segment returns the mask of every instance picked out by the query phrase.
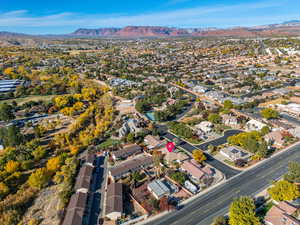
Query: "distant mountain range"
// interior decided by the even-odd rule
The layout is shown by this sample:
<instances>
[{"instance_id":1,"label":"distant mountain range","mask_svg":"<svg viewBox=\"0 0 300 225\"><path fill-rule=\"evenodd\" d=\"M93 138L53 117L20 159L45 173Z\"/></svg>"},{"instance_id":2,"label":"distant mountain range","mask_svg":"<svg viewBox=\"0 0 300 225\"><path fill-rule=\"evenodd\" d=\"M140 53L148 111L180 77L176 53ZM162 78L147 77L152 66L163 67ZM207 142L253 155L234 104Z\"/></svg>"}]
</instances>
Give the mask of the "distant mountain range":
<instances>
[{"instance_id":1,"label":"distant mountain range","mask_svg":"<svg viewBox=\"0 0 300 225\"><path fill-rule=\"evenodd\" d=\"M122 28L107 28L91 29L81 28L70 34L60 35L29 35L16 33L4 32L0 32L0 38L35 37L104 37L118 37L122 38L147 37L258 37L281 36L300 36L300 20L291 20L278 24L274 24L250 27L236 27L223 29L219 28L180 28L157 26L129 26Z\"/></svg>"},{"instance_id":2,"label":"distant mountain range","mask_svg":"<svg viewBox=\"0 0 300 225\"><path fill-rule=\"evenodd\" d=\"M69 35L76 36L106 37L178 37L182 36L201 37L226 37L230 36L235 37L245 37L268 36L300 36L300 20L293 20L291 21L287 21L280 24L275 24L259 26L251 27L237 27L224 29L212 28L204 28L206 29L198 28L174 28L158 26L129 26L122 28L110 28L88 29L83 29L82 27Z\"/></svg>"}]
</instances>

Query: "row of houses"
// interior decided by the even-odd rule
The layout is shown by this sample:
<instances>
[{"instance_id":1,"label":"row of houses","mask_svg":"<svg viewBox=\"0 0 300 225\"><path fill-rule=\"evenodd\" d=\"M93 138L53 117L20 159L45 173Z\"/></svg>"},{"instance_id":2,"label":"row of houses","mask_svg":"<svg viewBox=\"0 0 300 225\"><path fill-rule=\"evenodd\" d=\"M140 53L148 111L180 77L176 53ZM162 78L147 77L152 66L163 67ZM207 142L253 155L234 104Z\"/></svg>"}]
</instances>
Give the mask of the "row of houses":
<instances>
[{"instance_id":1,"label":"row of houses","mask_svg":"<svg viewBox=\"0 0 300 225\"><path fill-rule=\"evenodd\" d=\"M93 154L86 154L81 160L81 165L74 187L74 194L72 195L66 210L66 213L62 225L78 225L87 224L87 218L88 220L87 211L87 207L86 207L88 200L89 196L89 192L90 186L92 179L94 167L95 155Z\"/></svg>"}]
</instances>

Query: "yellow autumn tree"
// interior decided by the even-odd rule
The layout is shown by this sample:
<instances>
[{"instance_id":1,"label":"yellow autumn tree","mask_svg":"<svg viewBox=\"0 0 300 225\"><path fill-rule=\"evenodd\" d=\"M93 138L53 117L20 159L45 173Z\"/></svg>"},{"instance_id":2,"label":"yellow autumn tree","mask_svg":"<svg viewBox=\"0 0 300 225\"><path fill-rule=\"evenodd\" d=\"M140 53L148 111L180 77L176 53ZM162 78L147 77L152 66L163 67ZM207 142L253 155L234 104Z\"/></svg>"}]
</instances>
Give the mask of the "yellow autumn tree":
<instances>
[{"instance_id":1,"label":"yellow autumn tree","mask_svg":"<svg viewBox=\"0 0 300 225\"><path fill-rule=\"evenodd\" d=\"M83 88L81 92L82 92L82 95L84 99L88 101L92 100L96 97L97 93L96 89L92 88Z\"/></svg>"},{"instance_id":2,"label":"yellow autumn tree","mask_svg":"<svg viewBox=\"0 0 300 225\"><path fill-rule=\"evenodd\" d=\"M48 171L55 172L60 168L61 164L61 158L59 157L52 157L54 158L50 158L48 161L46 166Z\"/></svg>"},{"instance_id":3,"label":"yellow autumn tree","mask_svg":"<svg viewBox=\"0 0 300 225\"><path fill-rule=\"evenodd\" d=\"M7 162L5 168L6 172L11 173L18 171L20 167L20 163L16 161L11 160Z\"/></svg>"},{"instance_id":4,"label":"yellow autumn tree","mask_svg":"<svg viewBox=\"0 0 300 225\"><path fill-rule=\"evenodd\" d=\"M195 160L199 163L201 163L206 160L206 157L204 153L200 150L194 150L192 153L194 160Z\"/></svg>"},{"instance_id":5,"label":"yellow autumn tree","mask_svg":"<svg viewBox=\"0 0 300 225\"><path fill-rule=\"evenodd\" d=\"M50 180L51 177L49 173L46 168L40 168L38 169L30 175L29 180L28 178L28 182L30 186L31 187L41 189L47 185Z\"/></svg>"},{"instance_id":6,"label":"yellow autumn tree","mask_svg":"<svg viewBox=\"0 0 300 225\"><path fill-rule=\"evenodd\" d=\"M72 145L69 147L70 152L72 155L76 155L79 151L79 147Z\"/></svg>"}]
</instances>

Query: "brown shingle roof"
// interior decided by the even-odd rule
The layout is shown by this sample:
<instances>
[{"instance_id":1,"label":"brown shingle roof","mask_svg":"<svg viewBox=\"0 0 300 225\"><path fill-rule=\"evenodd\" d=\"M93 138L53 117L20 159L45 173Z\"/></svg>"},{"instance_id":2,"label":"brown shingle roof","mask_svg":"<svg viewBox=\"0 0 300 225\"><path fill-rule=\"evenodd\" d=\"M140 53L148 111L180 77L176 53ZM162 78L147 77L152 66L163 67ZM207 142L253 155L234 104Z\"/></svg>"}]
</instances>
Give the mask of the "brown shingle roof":
<instances>
[{"instance_id":1,"label":"brown shingle roof","mask_svg":"<svg viewBox=\"0 0 300 225\"><path fill-rule=\"evenodd\" d=\"M116 158L120 158L127 157L133 155L137 153L140 153L142 148L138 145L134 144L130 145L128 145L123 148L122 150L116 151L112 153Z\"/></svg>"},{"instance_id":2,"label":"brown shingle roof","mask_svg":"<svg viewBox=\"0 0 300 225\"><path fill-rule=\"evenodd\" d=\"M88 165L83 165L80 169L79 173L76 179L76 182L74 188L76 190L83 188L89 189L90 184L92 176L93 171L93 167Z\"/></svg>"},{"instance_id":3,"label":"brown shingle roof","mask_svg":"<svg viewBox=\"0 0 300 225\"><path fill-rule=\"evenodd\" d=\"M146 155L142 155L134 158L125 162L110 169L110 175L114 177L123 176L121 175L130 171L135 170L144 166L147 166L153 163L153 161L152 156Z\"/></svg>"},{"instance_id":4,"label":"brown shingle roof","mask_svg":"<svg viewBox=\"0 0 300 225\"><path fill-rule=\"evenodd\" d=\"M86 208L86 203L88 195L87 193L78 192L78 193L73 194L70 200L64 220L62 225L82 225L83 218L84 214L85 206Z\"/></svg>"},{"instance_id":5,"label":"brown shingle roof","mask_svg":"<svg viewBox=\"0 0 300 225\"><path fill-rule=\"evenodd\" d=\"M111 184L107 186L107 190L106 205L106 209L105 213L108 214L114 212L118 212L122 213L123 212L123 208L122 185L121 183L111 183Z\"/></svg>"}]
</instances>

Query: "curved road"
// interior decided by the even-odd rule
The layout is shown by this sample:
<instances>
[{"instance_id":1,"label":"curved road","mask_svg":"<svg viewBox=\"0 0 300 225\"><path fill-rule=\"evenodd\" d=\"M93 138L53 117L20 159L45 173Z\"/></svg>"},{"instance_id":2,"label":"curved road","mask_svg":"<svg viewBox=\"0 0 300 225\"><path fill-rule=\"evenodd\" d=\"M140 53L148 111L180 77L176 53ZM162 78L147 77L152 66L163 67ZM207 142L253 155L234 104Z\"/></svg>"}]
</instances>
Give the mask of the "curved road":
<instances>
[{"instance_id":1,"label":"curved road","mask_svg":"<svg viewBox=\"0 0 300 225\"><path fill-rule=\"evenodd\" d=\"M300 162L300 143L297 144L284 152L271 158L251 169L243 172L218 186L189 203L180 210L168 214L147 224L152 225L210 225L214 217L221 215L225 215L228 211L228 207L234 198L245 195L250 196L254 196L255 194L269 186L272 181L281 177L287 170L287 165L289 161L296 161Z\"/></svg>"},{"instance_id":2,"label":"curved road","mask_svg":"<svg viewBox=\"0 0 300 225\"><path fill-rule=\"evenodd\" d=\"M208 142L202 143L204 144L196 145L195 145L196 147L201 149L205 151L207 150L209 145L218 146L226 143L227 142L227 138L229 137L240 133L244 131L238 130L227 130L223 133L225 134L221 137Z\"/></svg>"}]
</instances>

